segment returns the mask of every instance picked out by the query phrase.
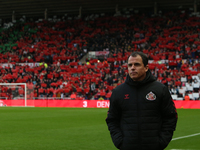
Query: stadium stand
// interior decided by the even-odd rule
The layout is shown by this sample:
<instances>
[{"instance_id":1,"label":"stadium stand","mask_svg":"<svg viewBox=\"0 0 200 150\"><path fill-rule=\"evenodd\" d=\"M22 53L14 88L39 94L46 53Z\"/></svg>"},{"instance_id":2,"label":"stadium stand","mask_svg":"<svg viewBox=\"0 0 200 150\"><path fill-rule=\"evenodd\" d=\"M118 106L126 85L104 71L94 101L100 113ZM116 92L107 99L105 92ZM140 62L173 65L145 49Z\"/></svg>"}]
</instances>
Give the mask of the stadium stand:
<instances>
[{"instance_id":1,"label":"stadium stand","mask_svg":"<svg viewBox=\"0 0 200 150\"><path fill-rule=\"evenodd\" d=\"M112 89L124 82L125 78L127 74L126 61L129 55L133 51L142 51L147 54L150 60L149 67L158 80L168 86L174 100L183 100L186 94L193 100L199 100L200 88L200 44L199 40L200 34L199 24L200 18L190 15L190 13L182 11L172 11L153 17L146 14L135 14L129 15L123 14L119 16L109 15L90 15L80 19L74 18L65 18L65 16L48 20L39 19L34 21L30 20L25 20L17 22L12 26L6 29L1 29L0 38L1 47L0 48L0 59L1 63L0 70L0 81L3 83L20 83L24 82L34 86L34 95L33 99L46 98L70 99L72 94L76 94L76 99L109 99ZM105 56L97 58L92 58L88 57L88 52L106 52ZM3 92L0 97L11 97L8 92ZM20 96L24 95L23 90L19 91Z\"/></svg>"}]
</instances>

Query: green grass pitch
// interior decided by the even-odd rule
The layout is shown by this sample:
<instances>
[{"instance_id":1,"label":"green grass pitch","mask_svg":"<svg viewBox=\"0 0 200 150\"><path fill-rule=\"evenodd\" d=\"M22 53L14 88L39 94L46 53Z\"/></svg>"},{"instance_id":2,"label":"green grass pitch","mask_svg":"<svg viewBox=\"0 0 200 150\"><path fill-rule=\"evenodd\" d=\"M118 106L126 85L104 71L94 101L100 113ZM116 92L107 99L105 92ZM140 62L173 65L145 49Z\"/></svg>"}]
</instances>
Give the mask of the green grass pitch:
<instances>
[{"instance_id":1,"label":"green grass pitch","mask_svg":"<svg viewBox=\"0 0 200 150\"><path fill-rule=\"evenodd\" d=\"M105 121L108 109L102 108L38 108L40 107L34 108L4 107L0 107L0 150L117 150L112 143ZM200 109L178 109L178 115L179 117L176 131L173 138L182 137L198 133L200 133ZM170 143L166 150L175 149L180 149L184 150L189 149L200 149L200 134L195 136L174 140Z\"/></svg>"}]
</instances>

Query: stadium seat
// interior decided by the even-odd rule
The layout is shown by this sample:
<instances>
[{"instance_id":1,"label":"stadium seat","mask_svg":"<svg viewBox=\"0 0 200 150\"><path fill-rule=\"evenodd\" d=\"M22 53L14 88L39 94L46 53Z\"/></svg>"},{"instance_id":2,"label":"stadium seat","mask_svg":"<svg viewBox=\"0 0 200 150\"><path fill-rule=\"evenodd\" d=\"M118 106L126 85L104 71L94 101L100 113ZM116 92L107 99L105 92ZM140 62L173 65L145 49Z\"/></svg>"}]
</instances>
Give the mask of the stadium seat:
<instances>
[{"instance_id":1,"label":"stadium seat","mask_svg":"<svg viewBox=\"0 0 200 150\"><path fill-rule=\"evenodd\" d=\"M173 100L177 100L178 96L175 94L173 94L171 95Z\"/></svg>"},{"instance_id":2,"label":"stadium seat","mask_svg":"<svg viewBox=\"0 0 200 150\"><path fill-rule=\"evenodd\" d=\"M190 98L190 100L194 100L193 94L191 93L188 94L188 95Z\"/></svg>"},{"instance_id":3,"label":"stadium seat","mask_svg":"<svg viewBox=\"0 0 200 150\"><path fill-rule=\"evenodd\" d=\"M199 93L194 93L193 91L192 96L194 99L195 100L199 100L199 96L200 98Z\"/></svg>"}]
</instances>

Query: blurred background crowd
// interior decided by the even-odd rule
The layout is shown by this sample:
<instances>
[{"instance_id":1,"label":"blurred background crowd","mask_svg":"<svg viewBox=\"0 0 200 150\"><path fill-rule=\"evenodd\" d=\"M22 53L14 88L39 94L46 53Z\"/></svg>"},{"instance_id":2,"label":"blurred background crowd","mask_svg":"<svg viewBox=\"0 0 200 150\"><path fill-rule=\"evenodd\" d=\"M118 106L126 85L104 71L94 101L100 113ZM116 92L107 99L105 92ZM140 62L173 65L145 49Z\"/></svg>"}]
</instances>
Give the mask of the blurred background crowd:
<instances>
[{"instance_id":1,"label":"blurred background crowd","mask_svg":"<svg viewBox=\"0 0 200 150\"><path fill-rule=\"evenodd\" d=\"M136 51L142 51L149 57L149 68L159 81L165 84L171 93L174 100L199 100L200 90L200 17L193 16L189 11L170 11L154 16L147 13L133 13L127 14L122 12L121 14L94 14L83 16L80 19L73 16L54 16L51 20L23 18L13 24L8 22L6 24L11 26L0 29L0 83L27 83L27 99L76 99L85 100L83 99L100 100L109 99L112 93L112 89L124 82L127 74L127 59L131 52ZM25 96L24 90L24 86L17 88L1 85L1 98L11 99Z\"/></svg>"}]
</instances>

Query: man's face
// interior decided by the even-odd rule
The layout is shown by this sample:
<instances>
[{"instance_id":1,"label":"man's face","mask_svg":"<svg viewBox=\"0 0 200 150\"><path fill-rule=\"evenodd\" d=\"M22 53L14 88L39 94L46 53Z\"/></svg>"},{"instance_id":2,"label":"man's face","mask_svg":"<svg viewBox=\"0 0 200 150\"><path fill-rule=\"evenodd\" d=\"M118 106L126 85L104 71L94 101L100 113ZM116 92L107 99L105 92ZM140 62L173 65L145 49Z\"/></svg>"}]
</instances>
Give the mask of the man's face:
<instances>
[{"instance_id":1,"label":"man's face","mask_svg":"<svg viewBox=\"0 0 200 150\"><path fill-rule=\"evenodd\" d=\"M128 59L128 72L130 77L135 81L141 81L146 77L146 73L148 70L148 65L146 66L144 66L142 59L140 55L138 55L135 57L130 56Z\"/></svg>"}]
</instances>

